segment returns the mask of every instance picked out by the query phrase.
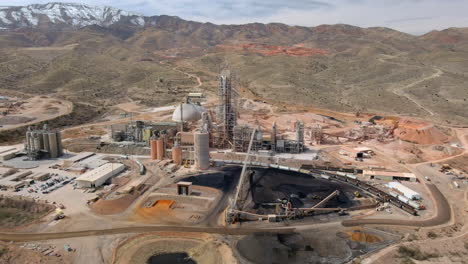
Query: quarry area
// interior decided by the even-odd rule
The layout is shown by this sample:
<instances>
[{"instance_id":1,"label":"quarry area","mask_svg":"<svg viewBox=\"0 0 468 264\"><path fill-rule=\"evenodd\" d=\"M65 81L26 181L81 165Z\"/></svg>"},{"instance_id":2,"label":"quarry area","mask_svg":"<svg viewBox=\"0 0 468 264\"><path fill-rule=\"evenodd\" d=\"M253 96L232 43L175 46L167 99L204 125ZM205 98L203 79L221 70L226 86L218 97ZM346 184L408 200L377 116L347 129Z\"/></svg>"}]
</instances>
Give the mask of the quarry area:
<instances>
[{"instance_id":1,"label":"quarry area","mask_svg":"<svg viewBox=\"0 0 468 264\"><path fill-rule=\"evenodd\" d=\"M363 112L343 113L319 109L299 109L296 105L272 104L240 89L235 71L225 68L216 79L217 91L205 93L201 91L202 79L187 72L187 76L199 83L177 103L150 107L138 101L117 104L91 122L58 130L54 124L56 116L70 114L73 104L51 97L34 97L26 100L3 98L2 130L13 130L22 124L22 142L2 145L0 151L0 263L105 263L410 263L414 260L426 263L465 263L468 255L467 215L468 187L468 129L405 116L371 114ZM295 46L276 49L268 46L245 45L241 47L218 47L272 55L283 53L293 56L306 56L322 51Z\"/></svg>"}]
</instances>

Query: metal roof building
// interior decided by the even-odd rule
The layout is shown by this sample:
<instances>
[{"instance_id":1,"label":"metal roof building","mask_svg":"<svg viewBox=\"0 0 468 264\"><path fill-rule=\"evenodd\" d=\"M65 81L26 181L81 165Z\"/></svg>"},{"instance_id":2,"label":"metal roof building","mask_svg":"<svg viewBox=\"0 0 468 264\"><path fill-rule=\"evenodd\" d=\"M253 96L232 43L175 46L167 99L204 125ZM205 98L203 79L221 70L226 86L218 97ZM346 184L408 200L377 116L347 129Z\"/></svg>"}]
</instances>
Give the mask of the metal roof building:
<instances>
[{"instance_id":1,"label":"metal roof building","mask_svg":"<svg viewBox=\"0 0 468 264\"><path fill-rule=\"evenodd\" d=\"M85 173L75 180L79 188L91 188L98 187L105 183L108 179L116 175L125 170L125 165L120 163L106 163L106 164Z\"/></svg>"},{"instance_id":2,"label":"metal roof building","mask_svg":"<svg viewBox=\"0 0 468 264\"><path fill-rule=\"evenodd\" d=\"M415 175L416 174L411 173L391 172L385 171L365 170L363 172L363 176L368 177L371 179L390 181L396 180L403 181L417 182L417 179Z\"/></svg>"}]
</instances>

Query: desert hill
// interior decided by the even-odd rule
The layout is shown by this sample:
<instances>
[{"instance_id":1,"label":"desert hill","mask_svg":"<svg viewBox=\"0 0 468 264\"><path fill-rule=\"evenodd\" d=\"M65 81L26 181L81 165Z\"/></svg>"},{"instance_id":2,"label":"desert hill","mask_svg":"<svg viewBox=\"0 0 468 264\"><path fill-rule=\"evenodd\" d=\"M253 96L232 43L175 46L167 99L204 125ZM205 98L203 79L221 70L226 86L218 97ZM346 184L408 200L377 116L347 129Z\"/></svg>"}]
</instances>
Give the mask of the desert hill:
<instances>
[{"instance_id":1,"label":"desert hill","mask_svg":"<svg viewBox=\"0 0 468 264\"><path fill-rule=\"evenodd\" d=\"M163 16L146 17L116 9L109 9L72 4L52 4L0 9L0 79L0 86L3 91L18 91L31 94L50 94L99 107L132 100L139 100L148 105L163 105L182 100L181 96L192 90L198 82L186 73L200 77L203 83L200 89L209 93L214 91L216 75L221 65L227 64L238 72L241 91L272 102L303 105L352 112L358 111L396 114L426 118L442 123L468 125L468 87L468 29L458 28L430 32L422 36L414 36L386 28L363 28L347 25L323 25L315 27L300 27L274 23L270 24L220 25L187 21L177 17ZM73 17L73 11L82 8L79 16Z\"/></svg>"}]
</instances>

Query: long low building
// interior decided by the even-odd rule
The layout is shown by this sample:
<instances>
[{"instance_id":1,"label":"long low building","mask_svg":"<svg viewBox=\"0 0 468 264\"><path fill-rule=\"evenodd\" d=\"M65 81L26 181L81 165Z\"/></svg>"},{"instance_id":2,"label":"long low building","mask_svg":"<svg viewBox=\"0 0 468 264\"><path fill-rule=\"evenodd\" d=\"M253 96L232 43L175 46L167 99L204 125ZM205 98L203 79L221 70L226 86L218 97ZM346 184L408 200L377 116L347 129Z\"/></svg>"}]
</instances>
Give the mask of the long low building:
<instances>
[{"instance_id":1,"label":"long low building","mask_svg":"<svg viewBox=\"0 0 468 264\"><path fill-rule=\"evenodd\" d=\"M110 178L116 175L125 170L125 165L120 163L107 163L99 167L89 171L85 173L76 179L77 186L80 188L93 188L98 187L102 185Z\"/></svg>"},{"instance_id":2,"label":"long low building","mask_svg":"<svg viewBox=\"0 0 468 264\"><path fill-rule=\"evenodd\" d=\"M16 157L17 153L20 152L16 149L18 148L10 147L0 147L0 160L3 161L9 160Z\"/></svg>"},{"instance_id":3,"label":"long low building","mask_svg":"<svg viewBox=\"0 0 468 264\"><path fill-rule=\"evenodd\" d=\"M411 200L417 200L421 199L421 195L413 190L405 186L398 182L392 182L388 183L388 185L389 188L396 191Z\"/></svg>"},{"instance_id":4,"label":"long low building","mask_svg":"<svg viewBox=\"0 0 468 264\"><path fill-rule=\"evenodd\" d=\"M405 173L395 172L383 171L369 170L365 170L364 169L363 174L364 177L369 177L372 181L372 179L388 181L405 181L416 182L417 180L416 176L412 173Z\"/></svg>"},{"instance_id":5,"label":"long low building","mask_svg":"<svg viewBox=\"0 0 468 264\"><path fill-rule=\"evenodd\" d=\"M28 176L32 174L32 172L30 171L21 171L6 177L0 179L0 188L9 189L16 189L22 187L26 185L26 181L24 179Z\"/></svg>"}]
</instances>

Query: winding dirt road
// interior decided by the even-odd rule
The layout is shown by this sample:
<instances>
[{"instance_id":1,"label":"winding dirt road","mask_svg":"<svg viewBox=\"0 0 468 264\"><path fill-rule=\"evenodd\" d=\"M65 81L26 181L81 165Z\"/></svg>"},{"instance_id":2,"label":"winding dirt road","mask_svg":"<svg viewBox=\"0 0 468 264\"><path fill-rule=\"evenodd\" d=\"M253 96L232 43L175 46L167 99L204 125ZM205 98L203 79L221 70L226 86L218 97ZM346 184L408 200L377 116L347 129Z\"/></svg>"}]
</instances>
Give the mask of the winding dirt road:
<instances>
[{"instance_id":1,"label":"winding dirt road","mask_svg":"<svg viewBox=\"0 0 468 264\"><path fill-rule=\"evenodd\" d=\"M423 82L432 79L440 77L443 73L443 71L437 68L433 68L435 71L435 73L420 79L409 84L403 87L396 87L391 89L391 92L399 96L407 98L410 101L428 113L430 115L434 117L435 113L426 107L424 106L404 91ZM413 66L411 65L405 64L397 62L389 61L386 60L389 59L396 58L404 54L398 54L400 55L395 55L393 56L389 55L385 55L383 59L381 56L378 60L383 63L390 63L400 65L409 66Z\"/></svg>"},{"instance_id":2,"label":"winding dirt road","mask_svg":"<svg viewBox=\"0 0 468 264\"><path fill-rule=\"evenodd\" d=\"M126 227L109 229L93 230L87 230L66 232L50 233L8 233L4 232L0 233L0 240L5 241L21 242L70 238L91 236L108 235L132 233L155 232L163 231L178 232L189 232L208 233L230 235L246 235L254 233L266 233L285 234L294 232L295 228L234 228L212 227L195 227L173 226L134 226L132 227Z\"/></svg>"}]
</instances>

